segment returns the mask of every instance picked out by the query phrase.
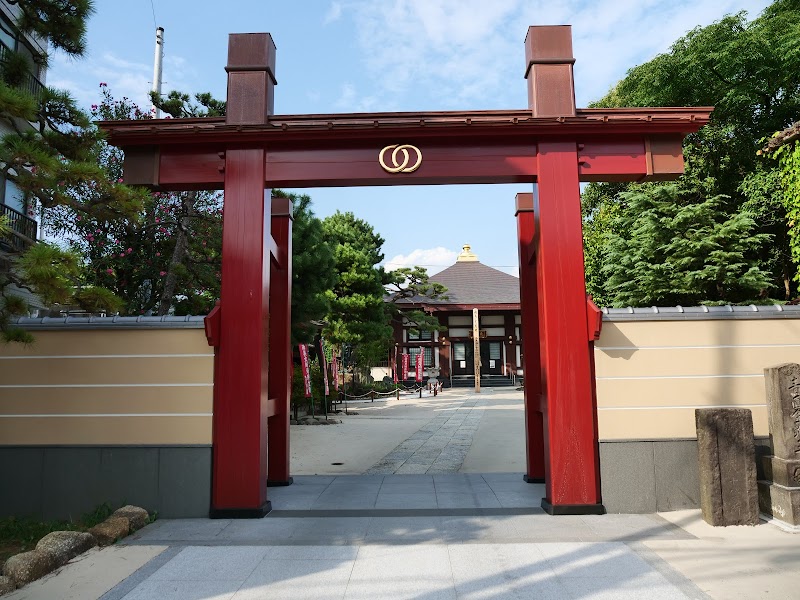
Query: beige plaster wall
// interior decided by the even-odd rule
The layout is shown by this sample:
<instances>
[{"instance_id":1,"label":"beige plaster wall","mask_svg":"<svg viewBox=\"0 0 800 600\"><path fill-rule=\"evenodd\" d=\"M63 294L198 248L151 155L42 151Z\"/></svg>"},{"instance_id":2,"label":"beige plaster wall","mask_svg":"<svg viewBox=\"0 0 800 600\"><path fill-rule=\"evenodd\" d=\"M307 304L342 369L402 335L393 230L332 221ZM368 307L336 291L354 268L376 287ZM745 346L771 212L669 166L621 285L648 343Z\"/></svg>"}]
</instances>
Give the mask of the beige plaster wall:
<instances>
[{"instance_id":1,"label":"beige plaster wall","mask_svg":"<svg viewBox=\"0 0 800 600\"><path fill-rule=\"evenodd\" d=\"M211 443L213 375L213 350L206 344L203 329L81 330L35 331L36 343L30 346L14 344L0 346L0 445L207 445ZM764 391L763 368L786 362L800 362L800 319L713 320L604 322L600 339L595 345L599 436L601 440L694 439L694 410L700 406L732 406L749 408L753 413L756 436L768 436Z\"/></svg>"},{"instance_id":2,"label":"beige plaster wall","mask_svg":"<svg viewBox=\"0 0 800 600\"><path fill-rule=\"evenodd\" d=\"M210 444L213 382L213 349L207 345L203 329L92 330L69 329L34 332L35 343L29 346L14 344L0 345L0 445L173 445Z\"/></svg>"},{"instance_id":3,"label":"beige plaster wall","mask_svg":"<svg viewBox=\"0 0 800 600\"><path fill-rule=\"evenodd\" d=\"M594 351L597 386L599 440L639 439L643 440L696 438L694 409L713 406L750 408L753 415L755 436L769 435L765 402L763 368L787 362L800 362L800 319L719 319L717 320L604 322L600 340L596 342Z\"/></svg>"}]
</instances>

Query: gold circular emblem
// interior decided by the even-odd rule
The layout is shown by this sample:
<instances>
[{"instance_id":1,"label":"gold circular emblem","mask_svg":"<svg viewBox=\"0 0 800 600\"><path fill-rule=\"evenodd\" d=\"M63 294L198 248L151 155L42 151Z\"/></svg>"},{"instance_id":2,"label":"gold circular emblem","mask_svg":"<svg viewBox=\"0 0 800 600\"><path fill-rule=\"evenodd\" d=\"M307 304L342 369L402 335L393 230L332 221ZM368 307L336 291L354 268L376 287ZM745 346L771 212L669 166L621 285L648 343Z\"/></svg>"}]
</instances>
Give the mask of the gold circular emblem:
<instances>
[{"instance_id":1,"label":"gold circular emblem","mask_svg":"<svg viewBox=\"0 0 800 600\"><path fill-rule=\"evenodd\" d=\"M379 161L382 168L389 173L410 173L416 171L422 163L422 154L418 147L408 144L399 145L395 144L384 147L379 154ZM409 165L410 159L410 151L416 154L416 161L411 165ZM391 166L387 165L386 160L386 153L391 150L390 158ZM400 155L402 155L402 160L398 160Z\"/></svg>"}]
</instances>

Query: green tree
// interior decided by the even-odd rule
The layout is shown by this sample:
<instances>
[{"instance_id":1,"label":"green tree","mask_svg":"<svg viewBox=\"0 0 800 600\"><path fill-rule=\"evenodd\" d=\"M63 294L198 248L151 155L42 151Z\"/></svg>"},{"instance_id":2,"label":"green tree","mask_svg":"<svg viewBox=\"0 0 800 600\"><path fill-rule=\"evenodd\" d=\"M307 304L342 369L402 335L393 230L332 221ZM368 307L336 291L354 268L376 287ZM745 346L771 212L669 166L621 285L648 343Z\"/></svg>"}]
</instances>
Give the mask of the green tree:
<instances>
[{"instance_id":1,"label":"green tree","mask_svg":"<svg viewBox=\"0 0 800 600\"><path fill-rule=\"evenodd\" d=\"M142 204L143 194L108 178L98 160L98 142L102 135L66 92L41 86L35 75L47 59L28 49L24 51L5 50L0 61L0 122L5 133L0 141L0 174L24 194L29 211L39 210L43 214L60 207L70 207L76 214L116 216L135 214ZM27 306L12 289L26 288L36 293L44 303L65 302L90 310L101 308L114 311L119 303L108 290L96 289L88 284L82 262L72 252L51 244L34 244L23 256L6 256L0 263L0 329L5 340L30 341L31 336L9 325L12 315L27 312ZM14 0L8 3L18 8L15 36L25 33L35 34L58 50L78 58L85 50L85 23L94 8L89 0Z\"/></svg>"},{"instance_id":2,"label":"green tree","mask_svg":"<svg viewBox=\"0 0 800 600\"><path fill-rule=\"evenodd\" d=\"M779 165L778 169L771 172L772 176L768 183L769 189L775 190L774 197L780 197L782 206L785 210L788 227L788 244L795 270L791 278L796 282L800 282L800 271L796 269L800 262L800 141L800 120L772 136L767 144L759 154L765 154L778 161ZM766 185L759 188L763 189Z\"/></svg>"},{"instance_id":3,"label":"green tree","mask_svg":"<svg viewBox=\"0 0 800 600\"><path fill-rule=\"evenodd\" d=\"M745 12L727 16L710 26L694 29L673 44L668 52L632 69L608 94L592 105L603 107L640 106L715 106L710 125L687 137L684 147L685 174L676 182L680 190L707 198L720 197L718 205L721 215L732 215L742 210L756 221L757 232L772 236L772 244L762 244L751 250L760 269L771 274L771 283L788 299L795 288L790 285L791 276L796 270L789 258L787 220L764 206L778 207L782 202L771 193L766 200L765 190L775 191L773 167L757 157L756 153L763 138L795 121L800 113L800 81L795 74L800 71L800 0L777 0L757 18L748 23ZM624 210L626 205L619 198L620 184L592 184L588 189L593 196L593 209L583 211L588 223L599 214ZM602 280L608 254L603 246L608 241L590 224L586 251L587 278L590 283ZM639 184L628 184L622 187L633 192L639 189Z\"/></svg>"},{"instance_id":4,"label":"green tree","mask_svg":"<svg viewBox=\"0 0 800 600\"><path fill-rule=\"evenodd\" d=\"M723 206L725 198L716 196L705 199L700 196L692 196L675 185L649 185L619 195L625 207L615 216L607 247L609 255L603 270L607 278L604 290L613 306L644 305L692 305L700 303L736 303L765 297L770 284L768 275L759 269L755 260L751 259L754 250L768 241L769 235L753 232L756 224L747 212L739 212L726 217Z\"/></svg>"},{"instance_id":5,"label":"green tree","mask_svg":"<svg viewBox=\"0 0 800 600\"><path fill-rule=\"evenodd\" d=\"M206 314L219 296L222 214L222 197L218 192L195 191L185 192L156 192L145 193L139 212L133 215L119 216L77 214L69 205L50 212L47 219L48 226L69 241L71 247L84 257L91 282L114 291L124 302L123 310L129 314ZM105 84L101 84L102 101L92 107L93 117L104 120L150 119L153 115L142 110L128 98L114 99ZM100 140L97 156L110 181L122 181L123 152Z\"/></svg>"},{"instance_id":6,"label":"green tree","mask_svg":"<svg viewBox=\"0 0 800 600\"><path fill-rule=\"evenodd\" d=\"M310 343L328 314L330 307L328 291L333 288L336 278L333 250L324 236L322 221L311 211L311 198L307 195L287 194L281 190L273 190L273 196L290 198L293 206L292 245L293 250L292 263L292 343Z\"/></svg>"},{"instance_id":7,"label":"green tree","mask_svg":"<svg viewBox=\"0 0 800 600\"><path fill-rule=\"evenodd\" d=\"M333 249L335 269L338 276L334 286L327 293L330 304L330 309L325 330L325 338L337 345L348 344L355 346L359 364L372 364L386 355L392 333L384 300L385 291L383 286L389 282L389 277L379 263L385 258L381 251L384 239L374 231L373 227L350 212L338 212L322 221L324 238Z\"/></svg>"},{"instance_id":8,"label":"green tree","mask_svg":"<svg viewBox=\"0 0 800 600\"><path fill-rule=\"evenodd\" d=\"M409 301L417 303L425 303L448 299L446 285L430 281L427 271L424 267L415 266L413 267L404 267L387 273L387 282L384 287L387 293L387 306L390 316L396 320L402 316L415 325L409 330L415 333L423 331L438 331L448 329L440 324L438 318L424 310L418 309L405 309L401 311L401 301Z\"/></svg>"}]
</instances>

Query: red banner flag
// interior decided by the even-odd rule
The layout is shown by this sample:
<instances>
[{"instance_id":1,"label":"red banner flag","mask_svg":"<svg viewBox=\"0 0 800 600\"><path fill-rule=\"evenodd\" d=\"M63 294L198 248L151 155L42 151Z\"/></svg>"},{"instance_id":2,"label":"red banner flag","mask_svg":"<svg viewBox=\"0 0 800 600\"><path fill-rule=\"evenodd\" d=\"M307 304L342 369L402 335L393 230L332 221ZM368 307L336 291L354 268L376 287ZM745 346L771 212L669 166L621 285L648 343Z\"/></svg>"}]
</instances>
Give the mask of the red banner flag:
<instances>
[{"instance_id":1,"label":"red banner flag","mask_svg":"<svg viewBox=\"0 0 800 600\"><path fill-rule=\"evenodd\" d=\"M336 355L332 356L331 368L335 391L336 389L337 393L339 389L338 372L338 361Z\"/></svg>"},{"instance_id":2,"label":"red banner flag","mask_svg":"<svg viewBox=\"0 0 800 600\"><path fill-rule=\"evenodd\" d=\"M309 362L308 348L306 344L300 344L299 347L304 384L305 396L307 398L312 396L311 382Z\"/></svg>"},{"instance_id":3,"label":"red banner flag","mask_svg":"<svg viewBox=\"0 0 800 600\"><path fill-rule=\"evenodd\" d=\"M423 350L424 349L420 348L420 352L416 355L415 360L415 379L419 382L423 381L423 374L424 366L423 362L424 358Z\"/></svg>"},{"instance_id":4,"label":"red banner flag","mask_svg":"<svg viewBox=\"0 0 800 600\"><path fill-rule=\"evenodd\" d=\"M327 362L325 352L324 340L320 338L320 365L322 370L325 395L327 397L329 394L329 386L327 366Z\"/></svg>"},{"instance_id":5,"label":"red banner flag","mask_svg":"<svg viewBox=\"0 0 800 600\"><path fill-rule=\"evenodd\" d=\"M402 357L402 361L401 380L405 381L408 377L408 374L410 366L410 355L403 352Z\"/></svg>"},{"instance_id":6,"label":"red banner flag","mask_svg":"<svg viewBox=\"0 0 800 600\"><path fill-rule=\"evenodd\" d=\"M398 376L397 351L397 347L396 345L394 351L393 372L393 381L396 385L398 382Z\"/></svg>"}]
</instances>

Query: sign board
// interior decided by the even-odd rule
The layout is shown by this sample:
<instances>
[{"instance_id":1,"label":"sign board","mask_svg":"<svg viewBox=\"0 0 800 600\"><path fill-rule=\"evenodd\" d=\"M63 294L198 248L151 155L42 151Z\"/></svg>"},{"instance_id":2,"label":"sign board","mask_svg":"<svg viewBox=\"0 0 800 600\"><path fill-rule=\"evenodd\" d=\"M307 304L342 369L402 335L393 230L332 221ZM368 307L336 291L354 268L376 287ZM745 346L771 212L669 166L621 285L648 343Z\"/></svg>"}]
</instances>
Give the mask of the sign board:
<instances>
[{"instance_id":1,"label":"sign board","mask_svg":"<svg viewBox=\"0 0 800 600\"><path fill-rule=\"evenodd\" d=\"M311 382L309 362L308 347L306 344L300 344L299 347L304 386L305 396L307 398L311 397L312 393L311 388Z\"/></svg>"},{"instance_id":2,"label":"sign board","mask_svg":"<svg viewBox=\"0 0 800 600\"><path fill-rule=\"evenodd\" d=\"M334 387L337 392L339 390L338 371L338 361L335 355L332 358L331 367L332 375L334 383Z\"/></svg>"},{"instance_id":3,"label":"sign board","mask_svg":"<svg viewBox=\"0 0 800 600\"><path fill-rule=\"evenodd\" d=\"M327 367L327 363L326 359L325 350L324 339L320 339L320 366L323 374L324 392L326 397L330 394Z\"/></svg>"}]
</instances>

